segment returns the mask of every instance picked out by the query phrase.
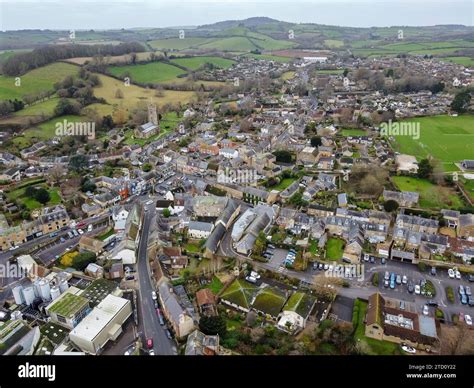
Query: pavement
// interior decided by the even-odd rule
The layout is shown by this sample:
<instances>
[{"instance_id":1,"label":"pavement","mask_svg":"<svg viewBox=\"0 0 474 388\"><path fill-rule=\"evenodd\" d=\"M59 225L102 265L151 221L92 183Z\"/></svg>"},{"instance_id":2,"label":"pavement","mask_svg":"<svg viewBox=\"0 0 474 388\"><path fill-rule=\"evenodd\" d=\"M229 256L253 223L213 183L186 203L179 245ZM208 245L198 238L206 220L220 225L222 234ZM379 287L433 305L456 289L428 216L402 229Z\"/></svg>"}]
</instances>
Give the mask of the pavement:
<instances>
[{"instance_id":1,"label":"pavement","mask_svg":"<svg viewBox=\"0 0 474 388\"><path fill-rule=\"evenodd\" d=\"M177 354L176 344L167 338L165 332L165 327L160 325L156 312L152 298L152 291L155 291L150 275L147 254L148 238L152 221L154 218L155 209L152 204L145 214L142 227L140 233L140 239L138 251L138 262L137 269L139 285L138 303L139 305L139 331L142 333L145 340L151 338L153 339L153 348L156 355L172 355Z\"/></svg>"}]
</instances>

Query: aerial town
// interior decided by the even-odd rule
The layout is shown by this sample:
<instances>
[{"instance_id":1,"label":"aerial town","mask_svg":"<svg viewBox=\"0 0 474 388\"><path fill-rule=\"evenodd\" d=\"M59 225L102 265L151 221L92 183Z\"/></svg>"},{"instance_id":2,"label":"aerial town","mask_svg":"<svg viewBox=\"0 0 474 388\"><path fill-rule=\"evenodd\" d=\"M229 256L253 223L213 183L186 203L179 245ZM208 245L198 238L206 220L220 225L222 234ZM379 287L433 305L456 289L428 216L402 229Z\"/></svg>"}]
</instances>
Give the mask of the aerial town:
<instances>
[{"instance_id":1,"label":"aerial town","mask_svg":"<svg viewBox=\"0 0 474 388\"><path fill-rule=\"evenodd\" d=\"M474 87L474 28L462 26L354 29L315 24L296 24L260 17L180 29L52 31L0 31L0 355L208 355L227 356L250 355L465 355L474 353Z\"/></svg>"}]
</instances>

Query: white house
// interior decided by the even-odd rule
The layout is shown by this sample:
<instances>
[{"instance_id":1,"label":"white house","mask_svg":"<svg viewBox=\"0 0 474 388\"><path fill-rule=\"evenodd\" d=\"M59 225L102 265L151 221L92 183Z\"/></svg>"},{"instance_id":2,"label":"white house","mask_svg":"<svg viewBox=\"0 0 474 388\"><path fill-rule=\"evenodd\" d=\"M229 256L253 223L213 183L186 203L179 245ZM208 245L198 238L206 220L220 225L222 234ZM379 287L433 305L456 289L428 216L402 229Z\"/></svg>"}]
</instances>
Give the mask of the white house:
<instances>
[{"instance_id":1,"label":"white house","mask_svg":"<svg viewBox=\"0 0 474 388\"><path fill-rule=\"evenodd\" d=\"M277 326L279 329L287 332L294 333L305 328L308 319L313 309L317 299L313 296L302 292L294 292L286 303L279 317L279 320Z\"/></svg>"},{"instance_id":2,"label":"white house","mask_svg":"<svg viewBox=\"0 0 474 388\"><path fill-rule=\"evenodd\" d=\"M238 157L239 155L238 151L235 149L227 148L223 148L219 150L219 155L220 155L228 159L234 159Z\"/></svg>"},{"instance_id":3,"label":"white house","mask_svg":"<svg viewBox=\"0 0 474 388\"><path fill-rule=\"evenodd\" d=\"M211 233L213 229L213 224L211 223L195 221L191 221L189 222L188 231L188 235L190 238L197 239L203 239L208 238Z\"/></svg>"}]
</instances>

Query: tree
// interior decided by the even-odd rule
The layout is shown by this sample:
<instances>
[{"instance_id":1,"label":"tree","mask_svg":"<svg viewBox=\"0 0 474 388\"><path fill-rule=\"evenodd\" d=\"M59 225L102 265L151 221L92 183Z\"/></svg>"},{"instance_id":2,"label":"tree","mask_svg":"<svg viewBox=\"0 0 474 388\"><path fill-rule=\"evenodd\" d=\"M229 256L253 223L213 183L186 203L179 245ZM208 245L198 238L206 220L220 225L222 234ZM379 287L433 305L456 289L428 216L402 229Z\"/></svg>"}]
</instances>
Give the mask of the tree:
<instances>
[{"instance_id":1,"label":"tree","mask_svg":"<svg viewBox=\"0 0 474 388\"><path fill-rule=\"evenodd\" d=\"M83 271L90 263L95 262L96 258L96 256L93 252L87 251L85 251L81 253L74 257L72 265L75 268L80 271Z\"/></svg>"},{"instance_id":2,"label":"tree","mask_svg":"<svg viewBox=\"0 0 474 388\"><path fill-rule=\"evenodd\" d=\"M171 213L171 212L168 208L164 208L166 209L163 209L163 216L166 218L170 217Z\"/></svg>"},{"instance_id":3,"label":"tree","mask_svg":"<svg viewBox=\"0 0 474 388\"><path fill-rule=\"evenodd\" d=\"M153 166L149 163L144 163L142 167L142 169L144 172L148 172L151 171L152 167Z\"/></svg>"},{"instance_id":4,"label":"tree","mask_svg":"<svg viewBox=\"0 0 474 388\"><path fill-rule=\"evenodd\" d=\"M124 96L122 91L121 89L117 89L115 93L115 98L119 99L123 99Z\"/></svg>"},{"instance_id":5,"label":"tree","mask_svg":"<svg viewBox=\"0 0 474 388\"><path fill-rule=\"evenodd\" d=\"M54 112L56 116L67 115L79 115L81 110L81 106L78 102L74 101L71 101L65 98L61 98L58 102L55 108Z\"/></svg>"},{"instance_id":6,"label":"tree","mask_svg":"<svg viewBox=\"0 0 474 388\"><path fill-rule=\"evenodd\" d=\"M386 201L385 201L384 205L383 205L386 212L392 212L397 210L399 206L398 202L397 202L394 200L388 200Z\"/></svg>"},{"instance_id":7,"label":"tree","mask_svg":"<svg viewBox=\"0 0 474 388\"><path fill-rule=\"evenodd\" d=\"M199 322L199 327L202 332L207 335L218 335L223 338L227 332L226 323L224 319L220 316L209 316L203 315Z\"/></svg>"},{"instance_id":8,"label":"tree","mask_svg":"<svg viewBox=\"0 0 474 388\"><path fill-rule=\"evenodd\" d=\"M60 260L60 264L65 267L71 267L73 263L74 258L78 255L78 252L67 252L62 256Z\"/></svg>"},{"instance_id":9,"label":"tree","mask_svg":"<svg viewBox=\"0 0 474 388\"><path fill-rule=\"evenodd\" d=\"M471 96L468 90L464 90L456 94L451 104L451 108L458 113L462 113L466 112L470 104L471 98Z\"/></svg>"},{"instance_id":10,"label":"tree","mask_svg":"<svg viewBox=\"0 0 474 388\"><path fill-rule=\"evenodd\" d=\"M430 178L433 171L433 168L429 160L425 158L420 161L418 165L418 176L419 178L428 179Z\"/></svg>"},{"instance_id":11,"label":"tree","mask_svg":"<svg viewBox=\"0 0 474 388\"><path fill-rule=\"evenodd\" d=\"M320 136L315 136L311 138L310 143L311 141L311 146L313 147L317 147L321 145L322 144L322 140Z\"/></svg>"},{"instance_id":12,"label":"tree","mask_svg":"<svg viewBox=\"0 0 474 388\"><path fill-rule=\"evenodd\" d=\"M51 198L49 193L48 190L47 190L43 188L39 188L38 190L37 188L34 198L43 205L49 202Z\"/></svg>"},{"instance_id":13,"label":"tree","mask_svg":"<svg viewBox=\"0 0 474 388\"><path fill-rule=\"evenodd\" d=\"M287 163L291 163L293 159L293 155L290 151L284 150L279 150L272 153L276 156L276 161L279 162Z\"/></svg>"},{"instance_id":14,"label":"tree","mask_svg":"<svg viewBox=\"0 0 474 388\"><path fill-rule=\"evenodd\" d=\"M80 155L73 155L70 159L69 164L69 168L74 171L80 171L88 167L88 158L84 155L78 154Z\"/></svg>"}]
</instances>

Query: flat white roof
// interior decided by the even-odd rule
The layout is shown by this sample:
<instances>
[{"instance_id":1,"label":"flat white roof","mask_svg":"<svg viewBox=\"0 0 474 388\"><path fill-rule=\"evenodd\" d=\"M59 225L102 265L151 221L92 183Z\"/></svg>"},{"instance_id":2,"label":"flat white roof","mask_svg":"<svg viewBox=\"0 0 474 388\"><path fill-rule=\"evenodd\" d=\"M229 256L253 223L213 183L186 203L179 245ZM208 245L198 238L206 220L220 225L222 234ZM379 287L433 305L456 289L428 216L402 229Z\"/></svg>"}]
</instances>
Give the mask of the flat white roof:
<instances>
[{"instance_id":1,"label":"flat white roof","mask_svg":"<svg viewBox=\"0 0 474 388\"><path fill-rule=\"evenodd\" d=\"M91 313L84 318L70 333L87 341L92 341L106 326L127 303L130 303L129 300L109 294L93 309Z\"/></svg>"}]
</instances>

